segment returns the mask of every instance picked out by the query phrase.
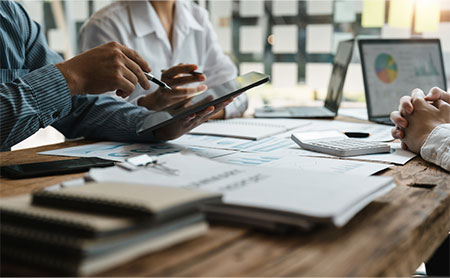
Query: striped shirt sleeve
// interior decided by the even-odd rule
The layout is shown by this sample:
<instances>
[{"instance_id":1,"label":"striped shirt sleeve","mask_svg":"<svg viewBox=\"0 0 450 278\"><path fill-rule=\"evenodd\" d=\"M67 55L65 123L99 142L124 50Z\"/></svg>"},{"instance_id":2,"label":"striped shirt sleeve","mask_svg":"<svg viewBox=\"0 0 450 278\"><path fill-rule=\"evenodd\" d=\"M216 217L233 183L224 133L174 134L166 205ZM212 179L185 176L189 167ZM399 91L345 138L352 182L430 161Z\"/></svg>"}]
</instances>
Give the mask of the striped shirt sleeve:
<instances>
[{"instance_id":1,"label":"striped shirt sleeve","mask_svg":"<svg viewBox=\"0 0 450 278\"><path fill-rule=\"evenodd\" d=\"M57 68L53 65L47 65L9 83L0 83L0 127L1 151L7 150L12 146L27 138L39 130L51 124L56 120L65 116L70 112L72 105L70 94L67 85L63 76Z\"/></svg>"}]
</instances>

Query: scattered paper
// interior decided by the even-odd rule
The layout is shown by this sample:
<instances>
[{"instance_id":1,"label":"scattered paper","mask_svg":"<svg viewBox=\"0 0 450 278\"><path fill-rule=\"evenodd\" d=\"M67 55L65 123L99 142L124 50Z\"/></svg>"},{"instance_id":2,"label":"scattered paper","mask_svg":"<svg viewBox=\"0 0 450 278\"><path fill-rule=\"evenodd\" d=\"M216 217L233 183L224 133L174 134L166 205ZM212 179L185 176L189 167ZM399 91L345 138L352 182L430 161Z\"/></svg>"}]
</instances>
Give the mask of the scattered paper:
<instances>
[{"instance_id":1,"label":"scattered paper","mask_svg":"<svg viewBox=\"0 0 450 278\"><path fill-rule=\"evenodd\" d=\"M333 45L332 43L333 33L333 25L329 24L309 24L306 28L306 53L331 53Z\"/></svg>"},{"instance_id":2,"label":"scattered paper","mask_svg":"<svg viewBox=\"0 0 450 278\"><path fill-rule=\"evenodd\" d=\"M123 162L128 158L145 154L152 156L157 156L166 154L177 153L183 151L191 151L203 157L211 158L232 153L228 150L207 148L188 146L182 146L168 143L156 144L130 143L108 142L100 142L97 143L80 146L41 152L38 154L77 157L95 157L110 160L119 161Z\"/></svg>"},{"instance_id":3,"label":"scattered paper","mask_svg":"<svg viewBox=\"0 0 450 278\"><path fill-rule=\"evenodd\" d=\"M383 0L364 0L363 6L362 19L361 25L365 28L372 28L381 27L385 22L385 1Z\"/></svg>"},{"instance_id":4,"label":"scattered paper","mask_svg":"<svg viewBox=\"0 0 450 278\"><path fill-rule=\"evenodd\" d=\"M326 172L347 174L365 176L369 176L382 170L386 169L391 165L385 164L375 163L355 161L339 159L333 159L309 157L305 157L293 155L272 155L257 153L249 153L237 152L232 154L219 157L216 160L227 163L243 165L256 166L302 170L322 171Z\"/></svg>"},{"instance_id":5,"label":"scattered paper","mask_svg":"<svg viewBox=\"0 0 450 278\"><path fill-rule=\"evenodd\" d=\"M412 24L413 10L415 1L411 0L390 0L389 10L388 23L390 27L398 27L411 28Z\"/></svg>"},{"instance_id":6,"label":"scattered paper","mask_svg":"<svg viewBox=\"0 0 450 278\"><path fill-rule=\"evenodd\" d=\"M297 53L298 49L298 25L276 25L272 28L274 36L274 44L272 48L273 53Z\"/></svg>"}]
</instances>

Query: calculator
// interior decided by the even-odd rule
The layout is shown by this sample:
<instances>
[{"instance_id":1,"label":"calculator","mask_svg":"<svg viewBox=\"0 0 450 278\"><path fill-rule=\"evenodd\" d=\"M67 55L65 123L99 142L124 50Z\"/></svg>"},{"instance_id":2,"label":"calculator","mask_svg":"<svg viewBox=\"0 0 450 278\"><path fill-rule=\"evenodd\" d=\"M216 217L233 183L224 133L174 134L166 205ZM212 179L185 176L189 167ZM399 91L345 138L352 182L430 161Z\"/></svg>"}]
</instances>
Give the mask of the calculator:
<instances>
[{"instance_id":1,"label":"calculator","mask_svg":"<svg viewBox=\"0 0 450 278\"><path fill-rule=\"evenodd\" d=\"M390 152L390 145L383 143L369 141L365 141L360 139L350 138L343 134L337 131L322 131L318 132L310 132L296 133L291 135L291 139L302 148L307 150L345 157L369 154L382 153L386 153Z\"/></svg>"}]
</instances>

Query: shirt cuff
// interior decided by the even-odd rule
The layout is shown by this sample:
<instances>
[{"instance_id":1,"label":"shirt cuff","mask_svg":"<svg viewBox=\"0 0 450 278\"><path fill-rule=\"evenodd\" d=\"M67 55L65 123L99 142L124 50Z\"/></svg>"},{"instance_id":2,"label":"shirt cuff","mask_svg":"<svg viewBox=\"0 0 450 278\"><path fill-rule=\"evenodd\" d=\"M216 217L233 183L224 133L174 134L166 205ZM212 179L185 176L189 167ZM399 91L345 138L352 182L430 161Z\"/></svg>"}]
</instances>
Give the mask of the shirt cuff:
<instances>
[{"instance_id":1,"label":"shirt cuff","mask_svg":"<svg viewBox=\"0 0 450 278\"><path fill-rule=\"evenodd\" d=\"M450 170L450 124L442 124L433 129L429 135L421 148L420 153L423 159L430 162L442 167L447 170Z\"/></svg>"},{"instance_id":2,"label":"shirt cuff","mask_svg":"<svg viewBox=\"0 0 450 278\"><path fill-rule=\"evenodd\" d=\"M69 114L72 107L72 102L70 92L64 77L55 65L48 65L33 71L22 78L24 82L28 84L31 88L31 91L38 105L40 122L42 127L45 127L51 124L55 121Z\"/></svg>"}]
</instances>

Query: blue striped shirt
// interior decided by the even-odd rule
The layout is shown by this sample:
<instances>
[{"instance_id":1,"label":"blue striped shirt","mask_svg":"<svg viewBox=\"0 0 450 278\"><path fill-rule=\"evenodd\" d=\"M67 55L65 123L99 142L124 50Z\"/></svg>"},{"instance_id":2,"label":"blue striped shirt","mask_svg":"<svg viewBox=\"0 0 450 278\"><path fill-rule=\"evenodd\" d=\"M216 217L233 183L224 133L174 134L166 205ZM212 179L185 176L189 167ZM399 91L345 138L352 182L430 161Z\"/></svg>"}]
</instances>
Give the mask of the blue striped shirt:
<instances>
[{"instance_id":1,"label":"blue striped shirt","mask_svg":"<svg viewBox=\"0 0 450 278\"><path fill-rule=\"evenodd\" d=\"M69 138L84 137L90 139L122 141L153 141L152 135L137 136L136 132L138 125L142 124L142 120L153 112L146 109L105 96L81 95L71 97L67 85L63 76L54 64L62 61L61 57L49 48L39 25L32 21L22 6L12 1L2 1L0 3L0 140L0 151L4 151L35 133L40 128L52 125Z\"/></svg>"}]
</instances>

